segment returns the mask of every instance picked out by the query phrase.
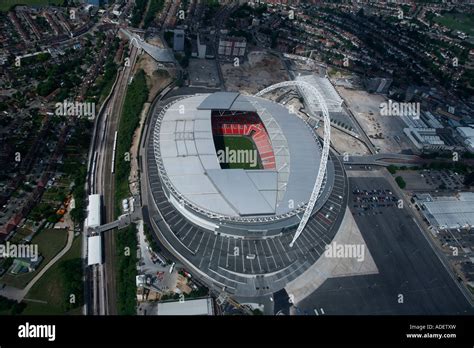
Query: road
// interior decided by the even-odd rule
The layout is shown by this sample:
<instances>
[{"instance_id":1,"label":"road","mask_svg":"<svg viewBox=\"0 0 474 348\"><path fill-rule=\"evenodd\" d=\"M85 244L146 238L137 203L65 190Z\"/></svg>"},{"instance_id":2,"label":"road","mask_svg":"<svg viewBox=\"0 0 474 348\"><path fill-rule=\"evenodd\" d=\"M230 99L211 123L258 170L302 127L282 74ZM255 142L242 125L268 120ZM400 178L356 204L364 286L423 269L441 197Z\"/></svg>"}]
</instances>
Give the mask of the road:
<instances>
[{"instance_id":1,"label":"road","mask_svg":"<svg viewBox=\"0 0 474 348\"><path fill-rule=\"evenodd\" d=\"M352 122L355 126L357 130L357 133L361 135L361 138L358 139L363 142L372 154L376 154L377 152L374 146L363 129L358 120L347 105L345 101L344 101L342 106L346 113L352 121ZM341 95L340 95L338 91L339 96L344 100Z\"/></svg>"},{"instance_id":2,"label":"road","mask_svg":"<svg viewBox=\"0 0 474 348\"><path fill-rule=\"evenodd\" d=\"M424 160L418 156L414 155L397 154L389 153L380 153L376 154L357 156L348 156L347 160L343 161L347 165L383 165L381 166L398 165L406 166L413 165L420 165L429 162Z\"/></svg>"}]
</instances>

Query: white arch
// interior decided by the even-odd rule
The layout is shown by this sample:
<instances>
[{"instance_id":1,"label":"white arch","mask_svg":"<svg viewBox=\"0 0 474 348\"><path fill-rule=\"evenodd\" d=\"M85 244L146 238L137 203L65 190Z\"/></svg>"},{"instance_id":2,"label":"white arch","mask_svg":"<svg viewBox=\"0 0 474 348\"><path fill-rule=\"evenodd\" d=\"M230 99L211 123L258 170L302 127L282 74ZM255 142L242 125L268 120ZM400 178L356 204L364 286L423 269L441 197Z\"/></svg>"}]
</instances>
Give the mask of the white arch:
<instances>
[{"instance_id":1,"label":"white arch","mask_svg":"<svg viewBox=\"0 0 474 348\"><path fill-rule=\"evenodd\" d=\"M130 43L130 45L133 45L135 41L135 47L140 48L141 48L141 45L139 43L137 38L136 37L132 37Z\"/></svg>"},{"instance_id":2,"label":"white arch","mask_svg":"<svg viewBox=\"0 0 474 348\"><path fill-rule=\"evenodd\" d=\"M297 239L301 234L310 217L318 198L326 171L327 164L330 146L330 118L326 103L317 88L307 82L299 81L287 81L272 85L258 92L255 96L258 97L263 95L273 90L280 88L296 86L303 90L307 91L311 96L315 98L321 107L321 110L323 114L324 122L324 137L322 154L318 174L307 206L305 210L296 232L290 245L291 248ZM303 96L308 93L301 93Z\"/></svg>"}]
</instances>

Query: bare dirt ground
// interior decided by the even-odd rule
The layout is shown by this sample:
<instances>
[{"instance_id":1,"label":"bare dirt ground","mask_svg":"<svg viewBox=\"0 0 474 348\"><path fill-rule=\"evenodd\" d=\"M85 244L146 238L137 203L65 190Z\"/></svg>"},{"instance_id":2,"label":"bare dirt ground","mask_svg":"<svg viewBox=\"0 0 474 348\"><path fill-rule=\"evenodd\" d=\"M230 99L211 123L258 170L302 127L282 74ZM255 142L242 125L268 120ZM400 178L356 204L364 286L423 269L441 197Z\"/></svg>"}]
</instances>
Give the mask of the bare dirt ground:
<instances>
[{"instance_id":1,"label":"bare dirt ground","mask_svg":"<svg viewBox=\"0 0 474 348\"><path fill-rule=\"evenodd\" d=\"M335 87L347 103L349 108L357 119L359 123L376 148L383 153L399 153L405 150L413 149L411 143L402 130L406 127L404 122L399 118L395 116L380 116L380 105L386 101L386 97L375 94L371 94L365 91L348 89L341 87Z\"/></svg>"},{"instance_id":2,"label":"bare dirt ground","mask_svg":"<svg viewBox=\"0 0 474 348\"><path fill-rule=\"evenodd\" d=\"M162 41L160 37L158 36L154 36L152 37L148 37L146 40L148 43L161 48L164 48L165 46Z\"/></svg>"},{"instance_id":3,"label":"bare dirt ground","mask_svg":"<svg viewBox=\"0 0 474 348\"><path fill-rule=\"evenodd\" d=\"M159 67L156 61L151 58L148 54L142 54L139 59L136 66L136 71L143 69L147 77L147 84L150 91L148 100L152 101L156 95L158 93L167 85L171 82L172 79L168 71Z\"/></svg>"},{"instance_id":4,"label":"bare dirt ground","mask_svg":"<svg viewBox=\"0 0 474 348\"><path fill-rule=\"evenodd\" d=\"M138 179L139 181L138 164L137 158L140 136L145 120L152 102L156 95L172 81L172 78L167 70L160 69L157 63L147 54L142 54L137 63L136 70L143 69L146 75L147 83L149 90L148 102L144 104L140 119L139 127L135 131L133 137L132 146L130 150L131 158L131 169L129 179L130 191L134 195L138 194L139 186Z\"/></svg>"},{"instance_id":5,"label":"bare dirt ground","mask_svg":"<svg viewBox=\"0 0 474 348\"><path fill-rule=\"evenodd\" d=\"M346 153L350 155L369 155L370 151L367 148L364 143L357 139L331 126L331 144L340 154ZM322 135L322 129L318 130L318 134Z\"/></svg>"},{"instance_id":6,"label":"bare dirt ground","mask_svg":"<svg viewBox=\"0 0 474 348\"><path fill-rule=\"evenodd\" d=\"M226 63L220 64L225 81L226 87L228 91L239 91L245 94L253 94L264 88L276 83L289 80L288 75L282 63L278 57L270 54L265 51L258 50L250 52L247 60L236 67L233 63Z\"/></svg>"},{"instance_id":7,"label":"bare dirt ground","mask_svg":"<svg viewBox=\"0 0 474 348\"><path fill-rule=\"evenodd\" d=\"M294 112L297 116L306 120L307 122L308 120L308 119L307 115L300 111L300 109L304 108L304 105L300 102L298 98L292 98L291 100L286 103L286 107L291 111L289 112ZM271 94L269 93L266 97ZM276 99L268 98L274 100Z\"/></svg>"}]
</instances>

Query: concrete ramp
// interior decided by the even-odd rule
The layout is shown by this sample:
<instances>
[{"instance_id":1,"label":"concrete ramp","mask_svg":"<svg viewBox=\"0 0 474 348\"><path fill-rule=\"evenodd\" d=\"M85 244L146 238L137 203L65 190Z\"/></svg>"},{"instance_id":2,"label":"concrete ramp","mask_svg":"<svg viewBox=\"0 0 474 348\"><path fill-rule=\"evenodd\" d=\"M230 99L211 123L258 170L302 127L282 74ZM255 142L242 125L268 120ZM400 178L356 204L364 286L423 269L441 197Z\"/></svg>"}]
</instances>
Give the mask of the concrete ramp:
<instances>
[{"instance_id":1,"label":"concrete ramp","mask_svg":"<svg viewBox=\"0 0 474 348\"><path fill-rule=\"evenodd\" d=\"M122 33L131 40L131 43L137 47L142 49L154 59L158 62L165 63L171 63L175 62L175 59L172 50L167 48L161 48L150 44L142 40L137 34L129 32L128 30L122 28L120 31Z\"/></svg>"},{"instance_id":2,"label":"concrete ramp","mask_svg":"<svg viewBox=\"0 0 474 348\"><path fill-rule=\"evenodd\" d=\"M364 249L363 259L360 261L355 257L339 257L336 255L328 258L324 252L317 261L299 277L287 284L285 289L290 296L294 296L294 303L298 303L308 296L320 287L327 279L339 277L374 274L378 274L378 269L369 251L358 227L348 207L346 207L345 214L339 230L331 243L336 246L351 246L355 245L360 246Z\"/></svg>"}]
</instances>

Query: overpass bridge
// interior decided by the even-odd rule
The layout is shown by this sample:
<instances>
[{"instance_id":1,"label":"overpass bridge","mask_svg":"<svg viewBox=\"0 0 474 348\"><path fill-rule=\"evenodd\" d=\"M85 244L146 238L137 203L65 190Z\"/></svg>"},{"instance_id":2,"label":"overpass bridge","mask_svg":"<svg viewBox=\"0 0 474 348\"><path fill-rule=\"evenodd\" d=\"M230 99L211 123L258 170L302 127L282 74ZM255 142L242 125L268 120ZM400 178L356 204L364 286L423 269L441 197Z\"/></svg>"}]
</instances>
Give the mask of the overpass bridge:
<instances>
[{"instance_id":1,"label":"overpass bridge","mask_svg":"<svg viewBox=\"0 0 474 348\"><path fill-rule=\"evenodd\" d=\"M349 155L345 156L341 156L343 163L347 165L373 165L386 166L393 165L412 166L416 166L424 163L425 160L415 155L398 154L386 153L377 153L379 154L356 156Z\"/></svg>"},{"instance_id":2,"label":"overpass bridge","mask_svg":"<svg viewBox=\"0 0 474 348\"><path fill-rule=\"evenodd\" d=\"M161 48L157 46L152 45L146 42L138 35L126 29L121 28L119 31L129 39L131 44L144 51L152 57L155 61L162 63L175 63L176 61L173 53L171 49L167 48Z\"/></svg>"},{"instance_id":3,"label":"overpass bridge","mask_svg":"<svg viewBox=\"0 0 474 348\"><path fill-rule=\"evenodd\" d=\"M99 234L116 228L121 229L125 228L132 223L142 219L142 212L141 207L134 206L134 211L119 216L117 220L92 228L90 228L89 232L94 232L95 234Z\"/></svg>"}]
</instances>

